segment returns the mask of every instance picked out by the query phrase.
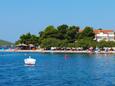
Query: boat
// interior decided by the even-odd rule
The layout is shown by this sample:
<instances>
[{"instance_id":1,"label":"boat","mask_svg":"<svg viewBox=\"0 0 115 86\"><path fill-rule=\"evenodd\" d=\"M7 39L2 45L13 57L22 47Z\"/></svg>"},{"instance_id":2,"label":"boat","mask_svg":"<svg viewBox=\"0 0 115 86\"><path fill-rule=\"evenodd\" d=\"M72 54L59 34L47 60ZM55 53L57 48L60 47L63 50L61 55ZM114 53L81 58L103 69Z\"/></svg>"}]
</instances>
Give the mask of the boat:
<instances>
[{"instance_id":1,"label":"boat","mask_svg":"<svg viewBox=\"0 0 115 86\"><path fill-rule=\"evenodd\" d=\"M31 57L30 55L29 58L24 59L25 64L28 65L35 65L36 63L36 59L32 58Z\"/></svg>"}]
</instances>

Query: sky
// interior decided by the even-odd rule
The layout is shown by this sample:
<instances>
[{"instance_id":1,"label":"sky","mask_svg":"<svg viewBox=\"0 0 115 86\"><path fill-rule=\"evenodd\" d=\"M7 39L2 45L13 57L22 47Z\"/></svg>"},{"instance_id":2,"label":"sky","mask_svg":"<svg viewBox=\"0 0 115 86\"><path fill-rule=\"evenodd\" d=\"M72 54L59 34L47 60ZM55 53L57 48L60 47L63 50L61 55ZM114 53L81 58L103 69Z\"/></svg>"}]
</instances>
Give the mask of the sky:
<instances>
[{"instance_id":1,"label":"sky","mask_svg":"<svg viewBox=\"0 0 115 86\"><path fill-rule=\"evenodd\" d=\"M115 31L115 4L114 6L115 0L0 0L0 39L7 40L13 42L14 42L19 39L20 35L30 32L33 34L37 34L49 25L52 25L57 26L63 24L73 25L80 26L80 28L84 28L86 26L90 26L96 29L100 28L107 29L111 29Z\"/></svg>"}]
</instances>

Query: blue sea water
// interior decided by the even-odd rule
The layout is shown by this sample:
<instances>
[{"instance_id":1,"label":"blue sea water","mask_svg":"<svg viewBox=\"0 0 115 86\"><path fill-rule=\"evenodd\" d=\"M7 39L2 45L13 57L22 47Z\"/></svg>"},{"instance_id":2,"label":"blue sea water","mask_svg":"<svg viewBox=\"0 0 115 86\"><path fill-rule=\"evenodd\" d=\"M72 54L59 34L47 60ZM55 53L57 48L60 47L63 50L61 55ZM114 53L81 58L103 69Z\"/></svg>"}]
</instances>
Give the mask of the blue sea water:
<instances>
[{"instance_id":1,"label":"blue sea water","mask_svg":"<svg viewBox=\"0 0 115 86\"><path fill-rule=\"evenodd\" d=\"M9 53L1 52L0 55L0 86L115 86L115 55L103 54L67 54L41 53ZM37 64L33 66L26 66L24 63L24 59L28 57L30 55L37 60Z\"/></svg>"}]
</instances>

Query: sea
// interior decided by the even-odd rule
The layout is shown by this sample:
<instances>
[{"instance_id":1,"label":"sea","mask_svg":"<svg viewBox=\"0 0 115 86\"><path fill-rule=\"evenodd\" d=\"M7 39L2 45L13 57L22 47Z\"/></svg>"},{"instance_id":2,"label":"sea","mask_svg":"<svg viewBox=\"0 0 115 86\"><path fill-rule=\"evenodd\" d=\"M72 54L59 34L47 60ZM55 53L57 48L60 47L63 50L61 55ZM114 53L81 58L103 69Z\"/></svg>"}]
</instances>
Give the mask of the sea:
<instances>
[{"instance_id":1,"label":"sea","mask_svg":"<svg viewBox=\"0 0 115 86\"><path fill-rule=\"evenodd\" d=\"M113 54L77 54L53 53L36 53L22 52L24 53L18 52L0 52L0 86L115 86L115 55ZM25 65L24 60L25 59L29 57L30 56L36 59L36 64L34 65Z\"/></svg>"}]
</instances>

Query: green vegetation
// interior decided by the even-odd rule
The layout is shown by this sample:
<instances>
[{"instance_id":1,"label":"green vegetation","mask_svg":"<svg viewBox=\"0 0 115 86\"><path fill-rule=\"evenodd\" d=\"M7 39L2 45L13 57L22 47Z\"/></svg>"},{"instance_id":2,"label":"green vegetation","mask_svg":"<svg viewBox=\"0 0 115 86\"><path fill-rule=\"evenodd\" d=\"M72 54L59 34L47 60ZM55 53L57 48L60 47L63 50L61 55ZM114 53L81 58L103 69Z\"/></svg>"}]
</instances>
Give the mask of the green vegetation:
<instances>
[{"instance_id":1,"label":"green vegetation","mask_svg":"<svg viewBox=\"0 0 115 86\"><path fill-rule=\"evenodd\" d=\"M107 41L101 40L103 41L98 42L97 46L100 48L107 47L115 47L115 42L111 41Z\"/></svg>"},{"instance_id":2,"label":"green vegetation","mask_svg":"<svg viewBox=\"0 0 115 86\"><path fill-rule=\"evenodd\" d=\"M26 44L27 45L32 44L36 46L40 45L39 44L39 37L35 35L33 35L29 33L21 35L19 40L17 42L16 40L16 45L19 44Z\"/></svg>"},{"instance_id":3,"label":"green vegetation","mask_svg":"<svg viewBox=\"0 0 115 86\"><path fill-rule=\"evenodd\" d=\"M82 32L78 31L80 30L79 26L69 26L65 24L64 24L62 25L61 25L57 27L51 26L51 25L47 27L37 35L34 35L30 33L24 34L21 36L20 37L18 41L17 40L16 44L25 44L27 45L32 44L37 47L37 46L41 46L39 47L49 49L52 47L64 48L68 47L72 48L73 47L82 47L83 49L87 49L91 47L97 48L96 47L102 48L105 47L115 47L115 42L109 41L107 42L103 40L103 41L98 42L94 40L95 36L95 33L93 32L93 28L88 26L84 28Z\"/></svg>"},{"instance_id":4,"label":"green vegetation","mask_svg":"<svg viewBox=\"0 0 115 86\"><path fill-rule=\"evenodd\" d=\"M80 33L79 38L79 39L90 38L93 40L95 38L95 34L93 32L93 28L91 27L87 27L89 26L85 27L83 31Z\"/></svg>"},{"instance_id":5,"label":"green vegetation","mask_svg":"<svg viewBox=\"0 0 115 86\"><path fill-rule=\"evenodd\" d=\"M10 46L15 44L12 43L4 40L0 40L0 46Z\"/></svg>"},{"instance_id":6,"label":"green vegetation","mask_svg":"<svg viewBox=\"0 0 115 86\"><path fill-rule=\"evenodd\" d=\"M87 49L91 47L96 48L96 46L97 42L94 40L90 38L86 37L87 38L79 39L76 43L77 48L78 47L82 47L83 49Z\"/></svg>"}]
</instances>

